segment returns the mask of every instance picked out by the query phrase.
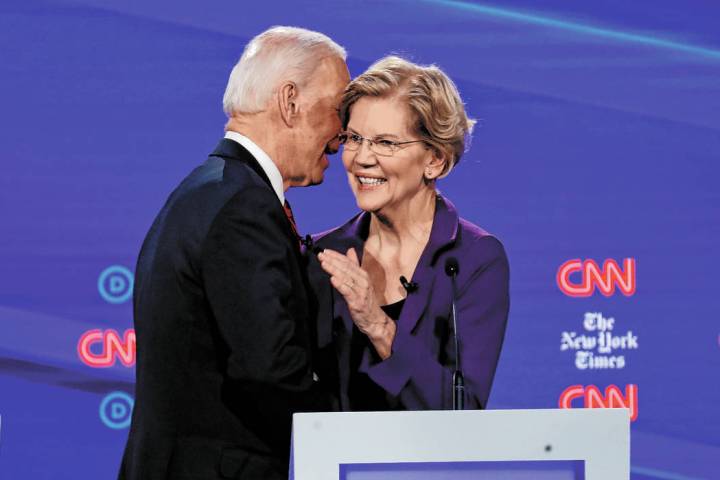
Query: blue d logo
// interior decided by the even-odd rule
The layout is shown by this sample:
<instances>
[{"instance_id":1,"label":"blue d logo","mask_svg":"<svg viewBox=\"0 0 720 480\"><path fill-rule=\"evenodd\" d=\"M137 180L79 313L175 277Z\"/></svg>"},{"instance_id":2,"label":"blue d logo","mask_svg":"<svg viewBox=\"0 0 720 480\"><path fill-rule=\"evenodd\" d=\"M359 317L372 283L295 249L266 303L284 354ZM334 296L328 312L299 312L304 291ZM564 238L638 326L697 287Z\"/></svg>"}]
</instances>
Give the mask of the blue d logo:
<instances>
[{"instance_id":1,"label":"blue d logo","mask_svg":"<svg viewBox=\"0 0 720 480\"><path fill-rule=\"evenodd\" d=\"M114 265L105 269L100 275L98 282L98 290L102 298L106 301L112 304L119 304L129 300L132 295L134 280L133 273L123 266L118 265Z\"/></svg>"},{"instance_id":2,"label":"blue d logo","mask_svg":"<svg viewBox=\"0 0 720 480\"><path fill-rule=\"evenodd\" d=\"M112 429L123 429L129 427L131 421L132 411L134 404L134 399L125 392L118 391L108 394L102 401L99 410L100 418L105 425Z\"/></svg>"}]
</instances>

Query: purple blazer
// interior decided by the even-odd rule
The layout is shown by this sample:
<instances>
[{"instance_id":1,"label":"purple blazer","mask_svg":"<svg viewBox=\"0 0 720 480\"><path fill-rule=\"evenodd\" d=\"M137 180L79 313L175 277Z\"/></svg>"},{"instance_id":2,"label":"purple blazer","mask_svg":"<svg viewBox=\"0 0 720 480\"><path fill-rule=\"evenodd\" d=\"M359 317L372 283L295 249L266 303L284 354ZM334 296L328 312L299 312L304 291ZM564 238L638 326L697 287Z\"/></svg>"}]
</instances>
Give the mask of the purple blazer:
<instances>
[{"instance_id":1,"label":"purple blazer","mask_svg":"<svg viewBox=\"0 0 720 480\"><path fill-rule=\"evenodd\" d=\"M390 358L382 361L370 351L364 352L358 368L396 401L397 408L411 410L452 409L452 374L454 370L454 346L451 315L452 282L445 272L445 261L452 256L458 260L457 299L459 345L465 382L467 408L479 409L486 406L503 341L509 310L509 265L503 246L498 240L477 226L459 217L452 203L438 193L434 220L428 243L422 253L412 279L419 287L408 295L397 323L398 327ZM337 364L336 375L340 387L339 408L348 411L350 403L348 387L350 342L353 325L345 299L332 286L316 260L311 258L309 264L310 278L317 297L319 315L317 329L320 349L333 350ZM371 215L362 211L344 225L315 236L315 246L344 252L353 246L362 261L363 246L368 234Z\"/></svg>"}]
</instances>

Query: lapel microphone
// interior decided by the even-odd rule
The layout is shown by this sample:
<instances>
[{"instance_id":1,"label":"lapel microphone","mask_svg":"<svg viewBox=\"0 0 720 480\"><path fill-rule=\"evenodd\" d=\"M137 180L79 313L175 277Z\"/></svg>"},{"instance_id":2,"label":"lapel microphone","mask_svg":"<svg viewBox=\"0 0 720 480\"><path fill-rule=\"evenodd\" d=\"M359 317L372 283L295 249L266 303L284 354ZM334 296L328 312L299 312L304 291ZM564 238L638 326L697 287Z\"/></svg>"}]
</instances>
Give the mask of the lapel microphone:
<instances>
[{"instance_id":1,"label":"lapel microphone","mask_svg":"<svg viewBox=\"0 0 720 480\"><path fill-rule=\"evenodd\" d=\"M418 288L419 286L417 282L412 281L408 281L406 277L404 276L400 276L399 280L403 287L407 292L407 293L411 293L415 292Z\"/></svg>"},{"instance_id":2,"label":"lapel microphone","mask_svg":"<svg viewBox=\"0 0 720 480\"><path fill-rule=\"evenodd\" d=\"M322 252L324 249L320 247L314 245L313 237L308 233L305 237L300 239L300 243L306 247L306 252L311 252L316 255Z\"/></svg>"},{"instance_id":3,"label":"lapel microphone","mask_svg":"<svg viewBox=\"0 0 720 480\"><path fill-rule=\"evenodd\" d=\"M314 242L310 234L307 234L305 237L300 239L300 243L304 245L308 250L312 250Z\"/></svg>"},{"instance_id":4,"label":"lapel microphone","mask_svg":"<svg viewBox=\"0 0 720 480\"><path fill-rule=\"evenodd\" d=\"M459 265L457 259L453 257L449 257L446 261L445 266L445 272L447 276L451 278L452 288L452 314L453 332L455 351L455 370L452 377L453 395L453 410L464 410L464 379L461 366L459 347L459 340L457 324L457 317L458 317L456 305L457 293L456 278L459 272Z\"/></svg>"}]
</instances>

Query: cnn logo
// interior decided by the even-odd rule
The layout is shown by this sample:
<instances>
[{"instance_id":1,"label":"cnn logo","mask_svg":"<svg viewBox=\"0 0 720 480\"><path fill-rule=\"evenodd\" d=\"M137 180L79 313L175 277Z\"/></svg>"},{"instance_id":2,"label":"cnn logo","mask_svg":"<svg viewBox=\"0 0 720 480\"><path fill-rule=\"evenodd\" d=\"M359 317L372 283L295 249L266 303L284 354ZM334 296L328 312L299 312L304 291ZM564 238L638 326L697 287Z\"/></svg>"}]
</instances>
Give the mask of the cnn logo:
<instances>
[{"instance_id":1,"label":"cnn logo","mask_svg":"<svg viewBox=\"0 0 720 480\"><path fill-rule=\"evenodd\" d=\"M636 421L638 414L638 386L634 384L630 384L625 386L625 391L624 395L620 388L614 385L609 385L605 390L604 395L596 385L581 386L583 385L573 385L564 390L561 394L559 400L559 408L564 409L573 408L572 403L575 399L583 399L583 404L584 408L626 408L630 410L631 421Z\"/></svg>"},{"instance_id":2,"label":"cnn logo","mask_svg":"<svg viewBox=\"0 0 720 480\"><path fill-rule=\"evenodd\" d=\"M122 337L116 330L110 329L103 331L104 330L94 329L86 332L81 336L77 346L78 355L82 362L91 367L96 368L105 368L114 366L117 360L126 367L131 367L135 364L136 358L136 337L134 329L127 329Z\"/></svg>"},{"instance_id":3,"label":"cnn logo","mask_svg":"<svg viewBox=\"0 0 720 480\"><path fill-rule=\"evenodd\" d=\"M558 270L556 280L558 286L563 293L571 297L589 297L597 290L606 297L614 295L616 288L625 296L633 296L636 291L636 259L627 258L622 261L622 267L613 259L605 260L601 268L595 260L588 260L572 259L562 264Z\"/></svg>"}]
</instances>

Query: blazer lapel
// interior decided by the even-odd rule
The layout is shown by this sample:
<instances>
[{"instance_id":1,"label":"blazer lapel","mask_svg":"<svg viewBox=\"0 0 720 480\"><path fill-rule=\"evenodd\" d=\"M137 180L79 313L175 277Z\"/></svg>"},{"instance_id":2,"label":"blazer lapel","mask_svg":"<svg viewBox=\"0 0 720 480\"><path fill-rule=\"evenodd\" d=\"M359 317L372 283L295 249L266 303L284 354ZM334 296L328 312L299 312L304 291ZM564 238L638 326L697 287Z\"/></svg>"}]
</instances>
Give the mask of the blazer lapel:
<instances>
[{"instance_id":1,"label":"blazer lapel","mask_svg":"<svg viewBox=\"0 0 720 480\"><path fill-rule=\"evenodd\" d=\"M252 154L241 145L234 140L223 138L218 144L213 152L210 156L215 156L227 159L232 159L241 161L248 165L267 185L274 193L272 185L267 175Z\"/></svg>"},{"instance_id":2,"label":"blazer lapel","mask_svg":"<svg viewBox=\"0 0 720 480\"><path fill-rule=\"evenodd\" d=\"M264 182L275 196L276 195L268 176L252 154L241 145L233 140L224 138L219 143L213 152L210 156L216 156L228 160L233 160L242 162L252 169ZM299 235L283 211L283 215L286 216L287 222L286 234L291 241L297 245L300 239ZM297 251L298 257L303 256L298 245ZM278 204L282 209L283 207L278 200Z\"/></svg>"},{"instance_id":3,"label":"blazer lapel","mask_svg":"<svg viewBox=\"0 0 720 480\"><path fill-rule=\"evenodd\" d=\"M444 265L437 265L438 257L445 251L452 246L456 239L459 225L459 218L453 204L438 193L436 201L436 209L433 224L428 242L419 260L412 279L418 286L416 290L408 295L397 325L401 328L408 328L412 332L422 317L430 302L433 292L437 293L435 288L438 276L444 276Z\"/></svg>"}]
</instances>

